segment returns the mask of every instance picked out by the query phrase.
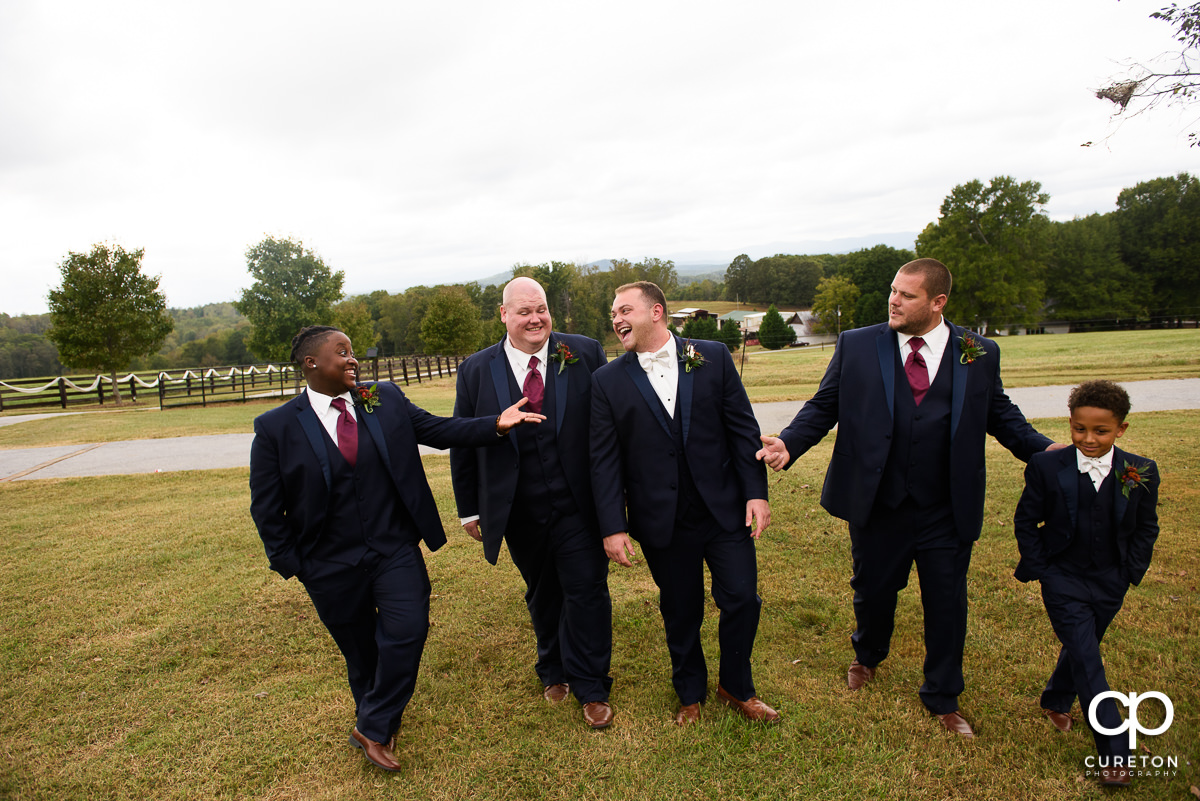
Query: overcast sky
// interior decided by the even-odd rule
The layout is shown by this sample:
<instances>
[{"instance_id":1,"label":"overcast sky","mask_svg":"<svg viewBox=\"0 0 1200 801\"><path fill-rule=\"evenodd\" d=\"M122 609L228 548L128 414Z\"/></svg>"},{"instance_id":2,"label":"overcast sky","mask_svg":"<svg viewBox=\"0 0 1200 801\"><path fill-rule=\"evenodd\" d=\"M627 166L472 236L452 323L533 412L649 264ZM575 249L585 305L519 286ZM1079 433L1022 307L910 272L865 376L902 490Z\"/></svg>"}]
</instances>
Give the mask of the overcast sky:
<instances>
[{"instance_id":1,"label":"overcast sky","mask_svg":"<svg viewBox=\"0 0 1200 801\"><path fill-rule=\"evenodd\" d=\"M65 256L104 241L145 250L144 269L160 276L170 306L234 300L249 283L244 251L268 234L299 239L345 275L348 294L477 279L523 263L654 256L703 262L770 255L792 243L921 231L955 184L1002 175L1042 182L1053 220L1112 210L1119 190L1149 179L1198 169L1200 148L1187 148L1188 116L1167 108L1114 125L1110 105L1091 96L1131 58L1146 59L1174 48L1171 26L1148 18L1165 0L1048 0L815 3L804 0L540 2L529 0L432 2L173 2L4 0L0 7L0 312L42 313Z\"/></svg>"}]
</instances>

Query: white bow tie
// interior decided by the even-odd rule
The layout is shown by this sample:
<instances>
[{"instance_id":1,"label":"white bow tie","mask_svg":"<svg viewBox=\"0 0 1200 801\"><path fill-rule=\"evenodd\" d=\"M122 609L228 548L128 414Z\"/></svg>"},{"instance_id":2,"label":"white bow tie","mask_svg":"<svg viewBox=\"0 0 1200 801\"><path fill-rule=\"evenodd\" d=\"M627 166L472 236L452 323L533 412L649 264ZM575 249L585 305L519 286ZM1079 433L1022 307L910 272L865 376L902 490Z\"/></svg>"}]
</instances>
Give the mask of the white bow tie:
<instances>
[{"instance_id":1,"label":"white bow tie","mask_svg":"<svg viewBox=\"0 0 1200 801\"><path fill-rule=\"evenodd\" d=\"M1078 458L1078 466L1079 472L1091 475L1096 478L1102 479L1107 476L1111 466L1103 462L1102 458L1096 458L1086 457L1079 453Z\"/></svg>"},{"instance_id":2,"label":"white bow tie","mask_svg":"<svg viewBox=\"0 0 1200 801\"><path fill-rule=\"evenodd\" d=\"M645 372L649 373L652 372L656 364L661 364L662 367L669 368L673 355L669 346L653 353L645 352L639 352L637 356L639 363Z\"/></svg>"}]
</instances>

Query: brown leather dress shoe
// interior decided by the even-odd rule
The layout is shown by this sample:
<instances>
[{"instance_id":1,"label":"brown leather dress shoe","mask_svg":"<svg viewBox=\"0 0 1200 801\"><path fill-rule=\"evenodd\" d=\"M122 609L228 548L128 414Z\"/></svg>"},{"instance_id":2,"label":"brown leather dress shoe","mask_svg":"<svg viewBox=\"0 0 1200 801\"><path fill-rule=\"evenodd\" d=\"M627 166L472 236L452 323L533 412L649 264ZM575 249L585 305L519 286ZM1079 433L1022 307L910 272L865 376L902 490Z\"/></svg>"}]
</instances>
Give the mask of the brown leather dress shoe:
<instances>
[{"instance_id":1,"label":"brown leather dress shoe","mask_svg":"<svg viewBox=\"0 0 1200 801\"><path fill-rule=\"evenodd\" d=\"M1113 787L1127 787L1131 786L1131 775L1128 768L1106 768L1101 770L1101 785Z\"/></svg>"},{"instance_id":2,"label":"brown leather dress shoe","mask_svg":"<svg viewBox=\"0 0 1200 801\"><path fill-rule=\"evenodd\" d=\"M613 718L613 711L609 703L601 701L594 701L583 704L583 717L586 723L593 729L602 729L611 725Z\"/></svg>"},{"instance_id":3,"label":"brown leather dress shoe","mask_svg":"<svg viewBox=\"0 0 1200 801\"><path fill-rule=\"evenodd\" d=\"M852 691L857 691L874 678L876 673L876 668L864 666L855 658L850 665L847 677L848 688Z\"/></svg>"},{"instance_id":4,"label":"brown leather dress shoe","mask_svg":"<svg viewBox=\"0 0 1200 801\"><path fill-rule=\"evenodd\" d=\"M965 720L958 711L945 714L939 714L935 715L944 727L948 730L969 739L974 738L974 733L972 728L969 723Z\"/></svg>"},{"instance_id":5,"label":"brown leather dress shoe","mask_svg":"<svg viewBox=\"0 0 1200 801\"><path fill-rule=\"evenodd\" d=\"M717 698L738 712L747 719L757 722L773 722L779 720L780 714L755 695L745 701L739 701L718 684Z\"/></svg>"},{"instance_id":6,"label":"brown leather dress shoe","mask_svg":"<svg viewBox=\"0 0 1200 801\"><path fill-rule=\"evenodd\" d=\"M565 683L557 683L544 687L543 696L548 702L557 703L563 701L569 695L569 684Z\"/></svg>"},{"instance_id":7,"label":"brown leather dress shoe","mask_svg":"<svg viewBox=\"0 0 1200 801\"><path fill-rule=\"evenodd\" d=\"M1074 722L1072 716L1066 713L1059 712L1043 708L1042 712L1059 731L1065 733L1071 730Z\"/></svg>"},{"instance_id":8,"label":"brown leather dress shoe","mask_svg":"<svg viewBox=\"0 0 1200 801\"><path fill-rule=\"evenodd\" d=\"M675 723L682 726L699 722L701 709L699 703L684 705L680 707L675 717Z\"/></svg>"},{"instance_id":9,"label":"brown leather dress shoe","mask_svg":"<svg viewBox=\"0 0 1200 801\"><path fill-rule=\"evenodd\" d=\"M396 772L401 770L401 766L396 759L392 751L394 743L394 738L386 744L382 744L369 739L360 733L355 726L348 741L351 745L362 749L367 760L376 766L386 771Z\"/></svg>"}]
</instances>

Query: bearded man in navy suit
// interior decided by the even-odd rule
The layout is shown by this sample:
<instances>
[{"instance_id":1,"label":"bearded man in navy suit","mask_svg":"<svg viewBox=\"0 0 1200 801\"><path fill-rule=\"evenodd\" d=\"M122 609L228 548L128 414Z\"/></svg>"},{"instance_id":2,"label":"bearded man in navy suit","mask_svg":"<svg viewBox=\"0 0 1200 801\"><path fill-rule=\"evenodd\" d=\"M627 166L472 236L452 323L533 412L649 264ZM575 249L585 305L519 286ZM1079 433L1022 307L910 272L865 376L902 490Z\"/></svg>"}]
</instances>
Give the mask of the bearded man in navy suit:
<instances>
[{"instance_id":1,"label":"bearded man in navy suit","mask_svg":"<svg viewBox=\"0 0 1200 801\"><path fill-rule=\"evenodd\" d=\"M838 431L820 502L829 513L849 522L856 629L851 639L856 654L846 677L851 691L870 681L889 652L898 592L905 587L914 560L920 581L926 653L920 699L946 729L971 738L974 730L958 710L958 697L964 687L962 667L967 621L967 574L973 543L981 534L986 479L984 445L989 434L1022 461L1055 445L1031 426L1003 390L997 344L948 322L941 316L953 283L949 270L938 260L923 258L901 266L891 285L888 323L843 332L819 388L779 437L764 437L758 456L775 470L785 469L837 425Z\"/></svg>"},{"instance_id":2,"label":"bearded man in navy suit","mask_svg":"<svg viewBox=\"0 0 1200 801\"><path fill-rule=\"evenodd\" d=\"M704 614L704 564L710 568L713 597L720 611L718 638L721 650L717 698L750 720L777 721L779 714L756 696L750 661L760 615L755 541L770 522L765 469L754 460L760 430L726 345L712 341L682 342L667 329L667 304L661 289L649 281L619 286L612 308L612 325L627 353L593 374L591 440L595 500L606 554L628 568L635 553L630 537L639 542L660 594L660 604L672 666L672 680L681 705L674 720L681 725L698 722L707 693L707 667L699 636Z\"/></svg>"},{"instance_id":3,"label":"bearded man in navy suit","mask_svg":"<svg viewBox=\"0 0 1200 801\"><path fill-rule=\"evenodd\" d=\"M590 481L589 433L591 374L606 361L603 349L595 339L554 332L544 290L534 279L518 276L504 288L500 313L506 328L506 338L468 358L459 367L454 415L468 417L493 414L510 405L512 398L526 397L531 409L548 417L547 425L514 430L500 447L451 449L452 476L461 522L470 536L483 543L485 559L496 565L502 540L526 583L525 597L537 642L536 670L546 699L556 704L573 691L582 706L584 721L595 730L610 726L611 602L607 586L608 562L599 538Z\"/></svg>"},{"instance_id":4,"label":"bearded man in navy suit","mask_svg":"<svg viewBox=\"0 0 1200 801\"><path fill-rule=\"evenodd\" d=\"M519 410L524 400L499 414L468 420L435 417L417 407L392 383L356 385L357 365L348 336L334 327L312 326L301 330L292 342L292 359L303 371L308 386L295 399L255 419L250 470L251 511L271 565L283 578L299 577L318 614L344 656L357 717L349 739L375 765L390 772L401 769L392 749L394 735L412 693L429 626L430 585L419 543L423 539L432 551L445 543L444 530L420 460L417 443L439 448L496 443L515 425L545 417Z\"/></svg>"}]
</instances>

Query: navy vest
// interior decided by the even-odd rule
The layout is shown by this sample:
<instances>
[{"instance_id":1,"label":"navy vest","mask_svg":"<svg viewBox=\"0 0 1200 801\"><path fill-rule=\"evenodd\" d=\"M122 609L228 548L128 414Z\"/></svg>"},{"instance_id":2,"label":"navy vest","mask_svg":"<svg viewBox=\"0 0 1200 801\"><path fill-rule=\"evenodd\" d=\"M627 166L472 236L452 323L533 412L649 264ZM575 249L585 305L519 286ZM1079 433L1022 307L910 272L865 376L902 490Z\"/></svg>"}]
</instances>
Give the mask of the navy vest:
<instances>
[{"instance_id":1,"label":"navy vest","mask_svg":"<svg viewBox=\"0 0 1200 801\"><path fill-rule=\"evenodd\" d=\"M686 456L685 447L682 430L682 413L680 409L679 391L676 395L674 415L670 419L673 447L678 469L677 500L675 519L677 527L698 528L712 519L703 500L694 482Z\"/></svg>"},{"instance_id":2,"label":"navy vest","mask_svg":"<svg viewBox=\"0 0 1200 801\"><path fill-rule=\"evenodd\" d=\"M384 461L362 419L364 412L361 408L356 410L358 418L358 450L355 467L351 468L327 432L323 432L332 475L327 514L321 536L307 558L340 564L357 565L370 550L386 556L392 556L401 545L418 542L419 534L390 477L390 469Z\"/></svg>"},{"instance_id":3,"label":"navy vest","mask_svg":"<svg viewBox=\"0 0 1200 801\"><path fill-rule=\"evenodd\" d=\"M952 346L947 343L936 377L918 407L897 349L894 365L895 399L892 443L881 481L878 498L887 508L896 508L909 496L920 507L924 508L948 502L950 497L949 459L952 398Z\"/></svg>"},{"instance_id":4,"label":"navy vest","mask_svg":"<svg viewBox=\"0 0 1200 801\"><path fill-rule=\"evenodd\" d=\"M1089 474L1079 473L1077 494L1078 506L1075 531L1069 546L1057 556L1057 561L1083 569L1111 567L1119 562L1113 516L1114 477L1111 470L1097 491Z\"/></svg>"},{"instance_id":5,"label":"navy vest","mask_svg":"<svg viewBox=\"0 0 1200 801\"><path fill-rule=\"evenodd\" d=\"M545 365L541 365L539 370L543 375L545 389L541 413L548 419L537 425L521 425L514 429L518 448L519 474L513 508L513 516L521 520L544 524L548 522L553 511L562 516L573 514L577 508L559 458L555 424L556 417L555 408L556 402L553 376L549 375ZM518 399L523 396L510 367L508 374L511 397ZM510 521L509 532L515 530Z\"/></svg>"}]
</instances>

